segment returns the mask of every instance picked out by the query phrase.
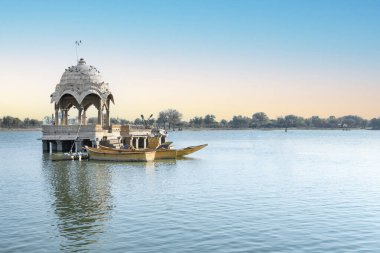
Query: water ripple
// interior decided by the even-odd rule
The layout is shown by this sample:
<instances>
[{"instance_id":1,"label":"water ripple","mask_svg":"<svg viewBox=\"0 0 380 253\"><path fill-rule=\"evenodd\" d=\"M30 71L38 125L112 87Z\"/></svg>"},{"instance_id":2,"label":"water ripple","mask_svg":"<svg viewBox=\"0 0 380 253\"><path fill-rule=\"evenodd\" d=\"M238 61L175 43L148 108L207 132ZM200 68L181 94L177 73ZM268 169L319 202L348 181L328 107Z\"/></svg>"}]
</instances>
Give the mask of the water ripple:
<instances>
[{"instance_id":1,"label":"water ripple","mask_svg":"<svg viewBox=\"0 0 380 253\"><path fill-rule=\"evenodd\" d=\"M380 144L380 133L375 131L292 131L285 133L278 131L201 131L172 133L171 138L179 147L207 142L210 146L189 158L167 162L130 164L126 163L78 162L50 162L47 155L42 155L38 132L0 132L0 194L0 251L9 252L154 252L376 252L380 245L380 175L378 171ZM26 144L20 147L12 141L18 138Z\"/></svg>"}]
</instances>

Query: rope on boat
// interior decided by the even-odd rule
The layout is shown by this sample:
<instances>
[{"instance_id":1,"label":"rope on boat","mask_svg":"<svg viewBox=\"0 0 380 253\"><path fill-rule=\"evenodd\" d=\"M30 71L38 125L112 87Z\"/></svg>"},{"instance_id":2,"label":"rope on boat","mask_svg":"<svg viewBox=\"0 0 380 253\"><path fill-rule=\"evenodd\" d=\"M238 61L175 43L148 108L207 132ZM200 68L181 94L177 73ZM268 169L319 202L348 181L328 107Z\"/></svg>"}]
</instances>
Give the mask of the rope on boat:
<instances>
[{"instance_id":1,"label":"rope on boat","mask_svg":"<svg viewBox=\"0 0 380 253\"><path fill-rule=\"evenodd\" d=\"M75 144L75 141L78 140L79 134L80 129L82 124L82 111L79 118L80 118L80 121L78 129L75 140L74 141L70 149L70 153L73 153L72 150Z\"/></svg>"}]
</instances>

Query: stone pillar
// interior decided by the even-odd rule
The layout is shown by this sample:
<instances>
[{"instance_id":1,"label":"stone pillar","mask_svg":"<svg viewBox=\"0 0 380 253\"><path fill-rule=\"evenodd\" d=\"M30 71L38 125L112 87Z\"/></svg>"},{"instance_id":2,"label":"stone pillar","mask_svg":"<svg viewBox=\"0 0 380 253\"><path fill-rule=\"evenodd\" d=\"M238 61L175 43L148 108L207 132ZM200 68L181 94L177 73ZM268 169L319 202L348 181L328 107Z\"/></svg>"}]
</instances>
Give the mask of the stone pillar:
<instances>
[{"instance_id":1,"label":"stone pillar","mask_svg":"<svg viewBox=\"0 0 380 253\"><path fill-rule=\"evenodd\" d=\"M78 109L78 124L81 125L82 123L82 109Z\"/></svg>"},{"instance_id":2,"label":"stone pillar","mask_svg":"<svg viewBox=\"0 0 380 253\"><path fill-rule=\"evenodd\" d=\"M48 143L49 147L49 153L51 154L53 151L53 144L50 140Z\"/></svg>"},{"instance_id":3,"label":"stone pillar","mask_svg":"<svg viewBox=\"0 0 380 253\"><path fill-rule=\"evenodd\" d=\"M64 116L65 114L65 125L68 125L68 111L66 108L65 112Z\"/></svg>"},{"instance_id":4,"label":"stone pillar","mask_svg":"<svg viewBox=\"0 0 380 253\"><path fill-rule=\"evenodd\" d=\"M136 144L135 148L138 150L139 148L139 137L137 137L135 142Z\"/></svg>"},{"instance_id":5,"label":"stone pillar","mask_svg":"<svg viewBox=\"0 0 380 253\"><path fill-rule=\"evenodd\" d=\"M56 126L59 124L58 113L59 113L59 109L55 109L55 113L54 122Z\"/></svg>"},{"instance_id":6,"label":"stone pillar","mask_svg":"<svg viewBox=\"0 0 380 253\"><path fill-rule=\"evenodd\" d=\"M65 125L65 111L63 110L61 110L61 125Z\"/></svg>"},{"instance_id":7,"label":"stone pillar","mask_svg":"<svg viewBox=\"0 0 380 253\"><path fill-rule=\"evenodd\" d=\"M68 121L68 113L67 109L61 109L62 116L61 117L61 125L67 125Z\"/></svg>"},{"instance_id":8,"label":"stone pillar","mask_svg":"<svg viewBox=\"0 0 380 253\"><path fill-rule=\"evenodd\" d=\"M64 125L64 111L65 110L61 109L61 118L60 116L61 121L60 125Z\"/></svg>"},{"instance_id":9,"label":"stone pillar","mask_svg":"<svg viewBox=\"0 0 380 253\"><path fill-rule=\"evenodd\" d=\"M105 123L108 128L110 125L110 112L108 108L106 111L106 122Z\"/></svg>"},{"instance_id":10,"label":"stone pillar","mask_svg":"<svg viewBox=\"0 0 380 253\"><path fill-rule=\"evenodd\" d=\"M147 147L147 138L145 136L144 141L144 149L148 148Z\"/></svg>"},{"instance_id":11,"label":"stone pillar","mask_svg":"<svg viewBox=\"0 0 380 253\"><path fill-rule=\"evenodd\" d=\"M99 108L98 113L98 124L102 125L102 112Z\"/></svg>"},{"instance_id":12,"label":"stone pillar","mask_svg":"<svg viewBox=\"0 0 380 253\"><path fill-rule=\"evenodd\" d=\"M130 143L129 144L130 148L133 148L133 139L134 138L130 137Z\"/></svg>"},{"instance_id":13,"label":"stone pillar","mask_svg":"<svg viewBox=\"0 0 380 253\"><path fill-rule=\"evenodd\" d=\"M42 141L43 147L43 152L46 152L44 153L49 152L49 142L44 140Z\"/></svg>"},{"instance_id":14,"label":"stone pillar","mask_svg":"<svg viewBox=\"0 0 380 253\"><path fill-rule=\"evenodd\" d=\"M56 141L57 145L57 152L62 152L63 150L63 148L62 141Z\"/></svg>"},{"instance_id":15,"label":"stone pillar","mask_svg":"<svg viewBox=\"0 0 380 253\"><path fill-rule=\"evenodd\" d=\"M86 117L86 110L83 110L81 123L83 124L81 125L86 125L87 124Z\"/></svg>"}]
</instances>

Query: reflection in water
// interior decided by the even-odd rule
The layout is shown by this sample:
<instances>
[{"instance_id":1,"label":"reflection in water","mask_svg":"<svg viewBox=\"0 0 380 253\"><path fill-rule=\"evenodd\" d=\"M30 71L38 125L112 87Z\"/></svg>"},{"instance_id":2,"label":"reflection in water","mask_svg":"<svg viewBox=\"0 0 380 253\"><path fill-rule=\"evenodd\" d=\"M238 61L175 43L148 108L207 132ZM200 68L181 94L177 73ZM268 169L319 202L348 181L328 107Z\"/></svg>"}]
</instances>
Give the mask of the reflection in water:
<instances>
[{"instance_id":1,"label":"reflection in water","mask_svg":"<svg viewBox=\"0 0 380 253\"><path fill-rule=\"evenodd\" d=\"M164 162L155 162L154 166L141 164L81 161L52 162L45 160L41 163L41 149L40 132L0 132L0 211L0 252L67 252L84 251L93 252L230 252L377 252L380 247L379 239L380 209L380 176L379 169L380 131L291 131L286 134L280 131L261 131L228 130L222 131L195 131L173 132L172 139L178 146L207 142L209 147L193 155L193 160L186 159Z\"/></svg>"},{"instance_id":2,"label":"reflection in water","mask_svg":"<svg viewBox=\"0 0 380 253\"><path fill-rule=\"evenodd\" d=\"M54 162L46 161L44 166L47 179L51 187L51 193L54 200L53 204L55 213L58 217L57 227L62 238L61 249L67 251L88 249L90 246L98 241L100 234L104 232L107 222L111 216L112 205L110 165L73 161Z\"/></svg>"},{"instance_id":3,"label":"reflection in water","mask_svg":"<svg viewBox=\"0 0 380 253\"><path fill-rule=\"evenodd\" d=\"M58 227L59 235L62 239L60 244L62 251L75 251L88 250L95 247L99 241L102 234L106 232L106 226L111 217L111 212L113 208L113 197L111 192L112 182L112 173L120 169L127 171L131 168L133 172L140 169L144 170L148 178L154 178L158 168L172 168L176 164L176 160L164 160L155 162L141 163L131 163L88 161L69 161L51 162L47 153L44 158L44 173L51 193L54 212L58 219L54 225Z\"/></svg>"}]
</instances>

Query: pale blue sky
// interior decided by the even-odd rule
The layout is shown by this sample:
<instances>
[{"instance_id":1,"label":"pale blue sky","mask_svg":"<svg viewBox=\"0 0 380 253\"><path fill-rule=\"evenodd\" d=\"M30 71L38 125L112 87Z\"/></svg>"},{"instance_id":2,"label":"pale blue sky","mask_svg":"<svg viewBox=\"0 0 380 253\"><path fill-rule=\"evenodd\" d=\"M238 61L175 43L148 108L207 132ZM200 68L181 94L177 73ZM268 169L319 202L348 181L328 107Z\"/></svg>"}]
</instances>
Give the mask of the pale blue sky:
<instances>
[{"instance_id":1,"label":"pale blue sky","mask_svg":"<svg viewBox=\"0 0 380 253\"><path fill-rule=\"evenodd\" d=\"M293 113L305 116L317 115L326 116L330 115L357 114L367 117L380 116L380 86L379 82L380 38L380 1L371 0L343 1L303 1L299 0L227 1L168 1L10 1L0 0L0 80L3 91L12 95L0 101L0 115L13 114L20 117L49 115L52 110L49 97L65 68L76 63L74 41L80 39L85 43L79 48L79 55L100 69L114 94L116 104L113 115L132 119L142 113L147 114L172 107L179 109L186 118L213 112L219 119L238 114L249 115L257 111L264 111L273 117ZM33 103L25 109L20 106L20 100Z\"/></svg>"}]
</instances>

